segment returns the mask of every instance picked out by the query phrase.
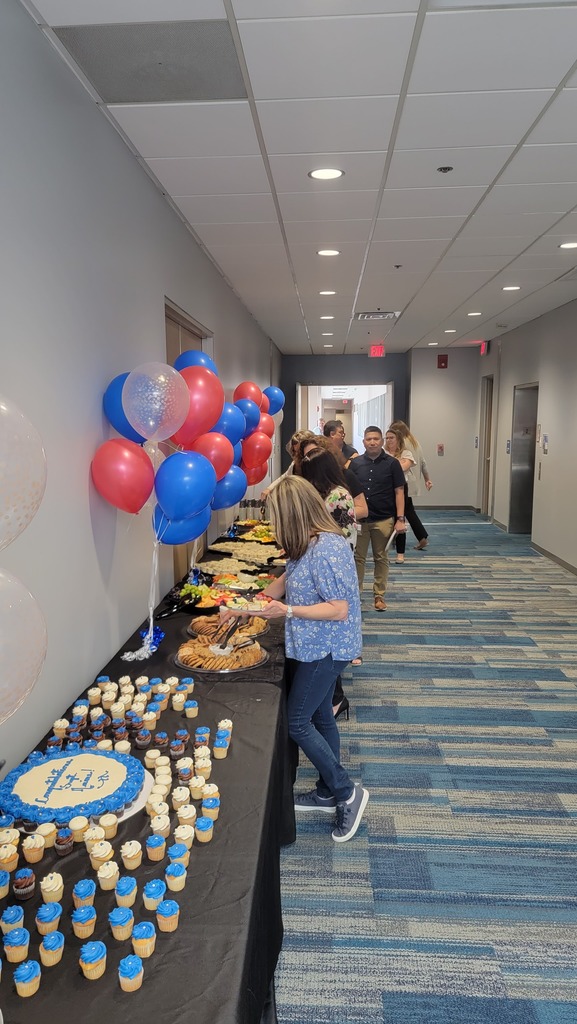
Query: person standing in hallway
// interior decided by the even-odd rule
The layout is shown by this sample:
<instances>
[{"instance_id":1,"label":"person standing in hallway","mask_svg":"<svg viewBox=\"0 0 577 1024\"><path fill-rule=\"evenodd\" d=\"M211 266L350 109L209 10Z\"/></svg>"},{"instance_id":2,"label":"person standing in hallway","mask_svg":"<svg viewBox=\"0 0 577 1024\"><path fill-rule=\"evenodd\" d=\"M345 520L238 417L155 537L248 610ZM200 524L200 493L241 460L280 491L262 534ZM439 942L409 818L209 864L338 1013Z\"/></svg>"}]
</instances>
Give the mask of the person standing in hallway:
<instances>
[{"instance_id":1,"label":"person standing in hallway","mask_svg":"<svg viewBox=\"0 0 577 1024\"><path fill-rule=\"evenodd\" d=\"M400 463L405 476L405 486L404 490L405 504L405 517L408 518L407 514L408 494L407 479L408 471L415 465L415 459L410 449L403 447L404 438L400 431L389 428L386 432L384 449L386 453L397 459ZM406 542L406 532L398 532L394 542L396 550L396 564L403 564L405 560Z\"/></svg>"},{"instance_id":2,"label":"person standing in hallway","mask_svg":"<svg viewBox=\"0 0 577 1024\"><path fill-rule=\"evenodd\" d=\"M342 421L338 420L326 421L323 431L324 436L330 439L334 446L342 455L346 462L358 454L357 450L352 446L345 442L345 430Z\"/></svg>"},{"instance_id":3,"label":"person standing in hallway","mask_svg":"<svg viewBox=\"0 0 577 1024\"><path fill-rule=\"evenodd\" d=\"M374 563L374 604L377 611L386 611L385 595L388 576L388 560L386 547L394 528L399 533L406 531L404 507L405 478L400 462L383 451L383 432L378 426L370 425L365 430L363 440L365 452L351 462L350 468L357 476L363 487L369 511L368 518L363 522L355 551L355 559L360 590L363 585L366 557L370 540Z\"/></svg>"},{"instance_id":4,"label":"person standing in hallway","mask_svg":"<svg viewBox=\"0 0 577 1024\"><path fill-rule=\"evenodd\" d=\"M428 546L428 534L414 508L413 499L420 495L420 478L423 477L427 491L430 491L433 485L420 444L411 432L405 421L397 420L390 425L390 430L399 431L403 436L402 448L409 449L414 458L414 465L407 473L407 486L408 492L405 507L405 515L417 540L415 550L422 550Z\"/></svg>"}]
</instances>

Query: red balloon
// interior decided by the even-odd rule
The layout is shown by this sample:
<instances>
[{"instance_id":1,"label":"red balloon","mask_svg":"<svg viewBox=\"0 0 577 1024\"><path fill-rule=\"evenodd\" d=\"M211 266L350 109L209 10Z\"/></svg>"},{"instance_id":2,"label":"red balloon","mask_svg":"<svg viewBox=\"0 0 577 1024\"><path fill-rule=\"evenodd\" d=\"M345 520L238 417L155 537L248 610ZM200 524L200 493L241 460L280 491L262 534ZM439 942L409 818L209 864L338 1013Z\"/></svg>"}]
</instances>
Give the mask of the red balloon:
<instances>
[{"instance_id":1,"label":"red balloon","mask_svg":"<svg viewBox=\"0 0 577 1024\"><path fill-rule=\"evenodd\" d=\"M105 442L98 448L91 465L91 473L94 484L100 495L113 506L125 512L136 513L144 506L152 491L154 484L154 468L148 455L137 443L124 439L112 439Z\"/></svg>"},{"instance_id":2,"label":"red balloon","mask_svg":"<svg viewBox=\"0 0 577 1024\"><path fill-rule=\"evenodd\" d=\"M210 461L216 472L217 480L222 479L231 467L234 460L234 449L229 439L222 434L217 432L210 432L200 435L191 445L191 450L204 456Z\"/></svg>"},{"instance_id":3,"label":"red balloon","mask_svg":"<svg viewBox=\"0 0 577 1024\"><path fill-rule=\"evenodd\" d=\"M250 468L254 468L262 465L272 455L272 441L267 435L258 430L242 441L242 461Z\"/></svg>"},{"instance_id":4,"label":"red balloon","mask_svg":"<svg viewBox=\"0 0 577 1024\"><path fill-rule=\"evenodd\" d=\"M180 429L172 435L171 440L186 449L190 449L195 439L206 432L210 431L220 417L224 407L224 390L220 379L211 371L203 366L199 365L186 367L180 372L188 387L190 398L190 405L186 420Z\"/></svg>"},{"instance_id":5,"label":"red balloon","mask_svg":"<svg viewBox=\"0 0 577 1024\"><path fill-rule=\"evenodd\" d=\"M257 430L272 438L275 430L275 421L267 412L261 413L259 424Z\"/></svg>"},{"instance_id":6,"label":"red balloon","mask_svg":"<svg viewBox=\"0 0 577 1024\"><path fill-rule=\"evenodd\" d=\"M245 474L249 485L254 485L259 483L266 477L268 470L268 462L265 462L261 465L254 467L248 467L241 461L241 468Z\"/></svg>"},{"instance_id":7,"label":"red balloon","mask_svg":"<svg viewBox=\"0 0 577 1024\"><path fill-rule=\"evenodd\" d=\"M251 399L260 408L261 403L263 396L261 389L254 382L246 381L238 385L235 389L233 395L233 402L236 402L240 399Z\"/></svg>"},{"instance_id":8,"label":"red balloon","mask_svg":"<svg viewBox=\"0 0 577 1024\"><path fill-rule=\"evenodd\" d=\"M260 407L261 412L268 413L270 406L270 401L267 395L263 391Z\"/></svg>"}]
</instances>

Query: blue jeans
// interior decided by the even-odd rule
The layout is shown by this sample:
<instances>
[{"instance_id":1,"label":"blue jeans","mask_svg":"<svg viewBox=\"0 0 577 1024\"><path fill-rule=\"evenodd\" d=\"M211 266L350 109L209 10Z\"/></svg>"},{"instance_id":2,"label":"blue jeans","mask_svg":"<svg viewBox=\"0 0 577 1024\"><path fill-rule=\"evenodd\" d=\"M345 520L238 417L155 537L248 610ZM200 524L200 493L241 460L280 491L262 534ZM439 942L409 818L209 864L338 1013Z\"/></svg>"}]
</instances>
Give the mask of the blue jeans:
<instances>
[{"instance_id":1,"label":"blue jeans","mask_svg":"<svg viewBox=\"0 0 577 1024\"><path fill-rule=\"evenodd\" d=\"M288 698L288 727L290 737L295 741L319 772L317 790L320 796L334 796L338 803L347 800L353 792L353 782L340 763L340 738L332 707L332 697L336 679L348 661L334 661L330 654L321 660L310 662L298 662Z\"/></svg>"}]
</instances>

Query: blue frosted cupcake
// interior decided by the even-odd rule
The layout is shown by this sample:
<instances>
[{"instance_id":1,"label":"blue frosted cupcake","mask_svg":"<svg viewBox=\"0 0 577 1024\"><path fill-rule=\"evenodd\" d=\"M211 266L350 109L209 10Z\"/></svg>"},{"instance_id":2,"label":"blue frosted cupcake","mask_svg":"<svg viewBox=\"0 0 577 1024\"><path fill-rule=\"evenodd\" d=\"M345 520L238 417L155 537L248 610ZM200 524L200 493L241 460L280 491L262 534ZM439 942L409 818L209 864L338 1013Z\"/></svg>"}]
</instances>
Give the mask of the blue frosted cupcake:
<instances>
[{"instance_id":1,"label":"blue frosted cupcake","mask_svg":"<svg viewBox=\"0 0 577 1024\"><path fill-rule=\"evenodd\" d=\"M187 718L193 718L197 717L198 713L198 702L192 699L185 702L184 707L185 714Z\"/></svg>"},{"instance_id":2,"label":"blue frosted cupcake","mask_svg":"<svg viewBox=\"0 0 577 1024\"><path fill-rule=\"evenodd\" d=\"M74 887L72 893L74 904L76 908L93 905L96 889L96 882L92 879L82 879L77 882Z\"/></svg>"},{"instance_id":3,"label":"blue frosted cupcake","mask_svg":"<svg viewBox=\"0 0 577 1024\"><path fill-rule=\"evenodd\" d=\"M10 814L2 814L0 817L0 830L6 829L14 827L14 816Z\"/></svg>"},{"instance_id":4,"label":"blue frosted cupcake","mask_svg":"<svg viewBox=\"0 0 577 1024\"><path fill-rule=\"evenodd\" d=\"M109 914L108 918L112 933L114 938L120 941L124 941L130 937L132 933L134 924L134 916L132 910L127 907L115 907Z\"/></svg>"},{"instance_id":5,"label":"blue frosted cupcake","mask_svg":"<svg viewBox=\"0 0 577 1024\"><path fill-rule=\"evenodd\" d=\"M157 862L163 859L166 849L166 841L162 835L154 834L147 838L146 843L146 850L147 856L150 861Z\"/></svg>"},{"instance_id":6,"label":"blue frosted cupcake","mask_svg":"<svg viewBox=\"0 0 577 1024\"><path fill-rule=\"evenodd\" d=\"M58 931L54 931L44 937L39 949L40 958L43 966L48 967L56 965L62 958L64 946L64 937L62 933Z\"/></svg>"},{"instance_id":7,"label":"blue frosted cupcake","mask_svg":"<svg viewBox=\"0 0 577 1024\"><path fill-rule=\"evenodd\" d=\"M96 909L92 906L82 906L74 909L71 916L72 925L74 933L78 938L88 938L93 934L97 918Z\"/></svg>"},{"instance_id":8,"label":"blue frosted cupcake","mask_svg":"<svg viewBox=\"0 0 577 1024\"><path fill-rule=\"evenodd\" d=\"M30 939L30 934L27 929L21 927L17 927L8 932L4 937L4 948L7 961L11 963L19 963L27 959Z\"/></svg>"},{"instance_id":9,"label":"blue frosted cupcake","mask_svg":"<svg viewBox=\"0 0 577 1024\"><path fill-rule=\"evenodd\" d=\"M40 985L41 975L41 970L38 962L30 960L23 963L15 970L13 975L14 981L18 995L25 998L33 995L37 992Z\"/></svg>"},{"instance_id":10,"label":"blue frosted cupcake","mask_svg":"<svg viewBox=\"0 0 577 1024\"><path fill-rule=\"evenodd\" d=\"M31 867L18 869L13 876L12 888L14 897L21 901L29 900L34 894L36 883L36 877Z\"/></svg>"},{"instance_id":11,"label":"blue frosted cupcake","mask_svg":"<svg viewBox=\"0 0 577 1024\"><path fill-rule=\"evenodd\" d=\"M134 953L143 958L151 956L154 951L156 942L156 930L154 924L149 921L142 921L134 926L132 933L132 942Z\"/></svg>"},{"instance_id":12,"label":"blue frosted cupcake","mask_svg":"<svg viewBox=\"0 0 577 1024\"><path fill-rule=\"evenodd\" d=\"M168 848L168 858L171 863L180 863L187 867L189 860L189 849L182 843L176 843Z\"/></svg>"},{"instance_id":13,"label":"blue frosted cupcake","mask_svg":"<svg viewBox=\"0 0 577 1024\"><path fill-rule=\"evenodd\" d=\"M116 884L115 893L116 900L118 907L132 907L135 903L137 892L137 883L135 878L130 876L121 876Z\"/></svg>"},{"instance_id":14,"label":"blue frosted cupcake","mask_svg":"<svg viewBox=\"0 0 577 1024\"><path fill-rule=\"evenodd\" d=\"M143 897L144 905L147 910L156 910L161 901L164 899L167 887L165 882L160 879L154 879L145 884L143 891Z\"/></svg>"},{"instance_id":15,"label":"blue frosted cupcake","mask_svg":"<svg viewBox=\"0 0 577 1024\"><path fill-rule=\"evenodd\" d=\"M0 899L8 895L10 884L10 876L9 872L4 870L0 870Z\"/></svg>"},{"instance_id":16,"label":"blue frosted cupcake","mask_svg":"<svg viewBox=\"0 0 577 1024\"><path fill-rule=\"evenodd\" d=\"M126 992L132 992L137 990L141 987L144 975L144 971L141 957L135 954L132 954L121 960L118 969L119 981L121 989Z\"/></svg>"},{"instance_id":17,"label":"blue frosted cupcake","mask_svg":"<svg viewBox=\"0 0 577 1024\"><path fill-rule=\"evenodd\" d=\"M84 975L89 980L96 980L104 974L106 966L107 949L104 943L100 941L92 941L82 946L80 952L79 964Z\"/></svg>"},{"instance_id":18,"label":"blue frosted cupcake","mask_svg":"<svg viewBox=\"0 0 577 1024\"><path fill-rule=\"evenodd\" d=\"M45 936L57 930L59 925L62 912L62 905L58 902L51 902L49 903L43 903L37 910L35 922L39 934Z\"/></svg>"},{"instance_id":19,"label":"blue frosted cupcake","mask_svg":"<svg viewBox=\"0 0 577 1024\"><path fill-rule=\"evenodd\" d=\"M220 805L220 799L217 797L210 797L203 799L201 807L202 814L211 820L216 821L219 815Z\"/></svg>"},{"instance_id":20,"label":"blue frosted cupcake","mask_svg":"<svg viewBox=\"0 0 577 1024\"><path fill-rule=\"evenodd\" d=\"M213 831L213 821L204 815L197 818L195 824L195 835L197 840L202 843L207 843L212 839Z\"/></svg>"},{"instance_id":21,"label":"blue frosted cupcake","mask_svg":"<svg viewBox=\"0 0 577 1024\"><path fill-rule=\"evenodd\" d=\"M156 912L158 926L160 931L165 932L172 932L177 929L179 920L179 906L177 902L173 900L164 900L159 905Z\"/></svg>"},{"instance_id":22,"label":"blue frosted cupcake","mask_svg":"<svg viewBox=\"0 0 577 1024\"><path fill-rule=\"evenodd\" d=\"M5 908L5 909L0 920L0 927L4 935L17 928L21 928L23 924L24 914L23 908L17 905L13 905Z\"/></svg>"},{"instance_id":23,"label":"blue frosted cupcake","mask_svg":"<svg viewBox=\"0 0 577 1024\"><path fill-rule=\"evenodd\" d=\"M178 862L169 864L165 873L165 878L167 885L170 890L175 892L182 891L184 888L186 881L187 872L184 864ZM188 849L186 852L189 853Z\"/></svg>"}]
</instances>

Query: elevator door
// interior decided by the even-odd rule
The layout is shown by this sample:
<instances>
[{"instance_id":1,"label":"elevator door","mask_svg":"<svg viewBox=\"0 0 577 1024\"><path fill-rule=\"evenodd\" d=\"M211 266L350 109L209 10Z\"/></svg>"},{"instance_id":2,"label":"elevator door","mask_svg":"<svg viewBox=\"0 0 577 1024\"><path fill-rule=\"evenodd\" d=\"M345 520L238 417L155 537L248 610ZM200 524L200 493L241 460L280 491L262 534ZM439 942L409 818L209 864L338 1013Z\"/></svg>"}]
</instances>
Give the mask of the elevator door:
<instances>
[{"instance_id":1,"label":"elevator door","mask_svg":"<svg viewBox=\"0 0 577 1024\"><path fill-rule=\"evenodd\" d=\"M530 534L532 529L533 494L534 486L536 434L538 407L538 385L514 387L513 422L511 453L511 475L509 533Z\"/></svg>"}]
</instances>

